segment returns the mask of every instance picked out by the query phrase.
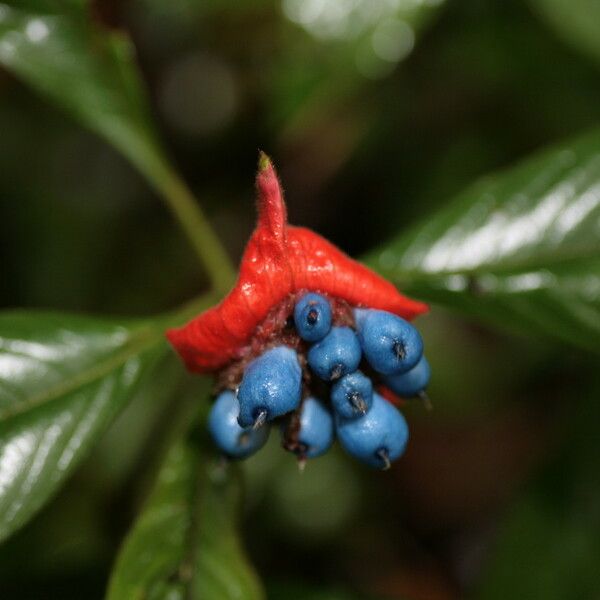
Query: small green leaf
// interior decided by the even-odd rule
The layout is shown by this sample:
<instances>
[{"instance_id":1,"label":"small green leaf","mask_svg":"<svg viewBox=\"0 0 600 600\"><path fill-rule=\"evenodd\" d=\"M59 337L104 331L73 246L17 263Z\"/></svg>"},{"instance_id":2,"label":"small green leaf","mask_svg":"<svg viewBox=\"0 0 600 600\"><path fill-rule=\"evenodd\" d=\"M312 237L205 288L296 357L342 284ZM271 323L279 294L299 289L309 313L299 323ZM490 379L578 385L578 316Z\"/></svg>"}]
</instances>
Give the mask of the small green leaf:
<instances>
[{"instance_id":1,"label":"small green leaf","mask_svg":"<svg viewBox=\"0 0 600 600\"><path fill-rule=\"evenodd\" d=\"M372 265L408 293L514 329L553 336L584 348L600 351L600 129L546 152L507 171L485 179L469 189L429 218L372 255L368 260Z\"/></svg>"},{"instance_id":2,"label":"small green leaf","mask_svg":"<svg viewBox=\"0 0 600 600\"><path fill-rule=\"evenodd\" d=\"M23 524L41 507L63 482L129 399L142 377L166 349L162 328L145 322L122 322L44 313L9 312L0 315L0 539L4 539Z\"/></svg>"},{"instance_id":3,"label":"small green leaf","mask_svg":"<svg viewBox=\"0 0 600 600\"><path fill-rule=\"evenodd\" d=\"M217 598L221 600L257 600L265 598L260 583L243 554L235 524L239 500L238 482L228 468L215 464L212 458L201 460L197 449L190 443L179 443L169 453L145 508L128 536L120 553L109 585L108 600L133 600L167 598Z\"/></svg>"},{"instance_id":4,"label":"small green leaf","mask_svg":"<svg viewBox=\"0 0 600 600\"><path fill-rule=\"evenodd\" d=\"M600 3L596 0L555 0L530 0L533 6L563 39L574 47L600 61Z\"/></svg>"}]
</instances>

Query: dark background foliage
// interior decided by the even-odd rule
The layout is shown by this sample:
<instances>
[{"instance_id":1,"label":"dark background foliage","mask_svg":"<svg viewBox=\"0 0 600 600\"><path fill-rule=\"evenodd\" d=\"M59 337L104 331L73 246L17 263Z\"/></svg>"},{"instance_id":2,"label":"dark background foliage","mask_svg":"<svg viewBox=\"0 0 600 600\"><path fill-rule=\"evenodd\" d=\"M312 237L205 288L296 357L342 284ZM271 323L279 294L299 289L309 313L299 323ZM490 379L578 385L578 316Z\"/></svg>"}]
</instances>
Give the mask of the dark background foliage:
<instances>
[{"instance_id":1,"label":"dark background foliage","mask_svg":"<svg viewBox=\"0 0 600 600\"><path fill-rule=\"evenodd\" d=\"M243 467L245 486L242 520L244 544L271 598L341 599L360 597L422 599L493 598L593 599L600 595L600 491L598 437L600 381L597 374L600 320L600 219L592 210L568 249L586 247L574 257L548 237L532 255L523 247L506 259L459 271L470 293L456 295L449 283L410 272L409 256L427 256L417 235L431 227L438 237L455 225L467 239L470 229L455 222L449 204L458 194L468 206L483 194L516 194L552 162L547 154L492 190L469 187L482 176L506 169L547 146L581 137L571 151L581 158L592 203L600 194L600 135L592 129L600 122L600 11L591 0L336 1L104 0L92 3L93 20L101 27L129 33L150 98L151 115L168 154L199 200L232 259L237 261L253 225L253 178L258 147L272 155L284 184L291 222L312 227L355 256L363 256L415 295L435 302L431 314L419 320L434 373L430 393L436 409L427 414L419 404L407 408L412 438L406 455L390 473L374 473L352 463L339 449L309 465L302 477L275 441ZM169 311L210 288L207 276L156 192L119 152L79 124L94 125L32 92L22 71L10 65L0 73L0 302L2 308L53 309L89 314L149 316ZM0 595L4 598L82 598L103 598L115 556L149 490L170 439L207 404L206 384L190 379L165 351L144 356L138 368L154 372L49 504L0 548ZM556 287L516 300L504 278L527 275L532 265ZM40 10L45 2L0 2L0 9ZM134 323L126 335L140 345L150 334ZM552 183L577 186L580 180L560 171ZM101 346L85 360L99 362L110 349ZM0 58L8 38L0 17ZM114 374L114 386L127 396L127 383ZM112 335L109 322L97 335ZM34 334L48 324L31 324Z\"/></svg>"}]
</instances>

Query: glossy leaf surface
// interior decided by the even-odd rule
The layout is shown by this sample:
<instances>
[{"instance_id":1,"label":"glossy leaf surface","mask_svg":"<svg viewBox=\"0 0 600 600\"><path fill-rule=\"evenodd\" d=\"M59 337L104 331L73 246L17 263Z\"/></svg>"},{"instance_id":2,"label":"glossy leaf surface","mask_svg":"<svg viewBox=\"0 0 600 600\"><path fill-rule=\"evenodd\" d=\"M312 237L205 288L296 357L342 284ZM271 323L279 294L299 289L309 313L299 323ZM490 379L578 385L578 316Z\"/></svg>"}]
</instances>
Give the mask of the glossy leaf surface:
<instances>
[{"instance_id":1,"label":"glossy leaf surface","mask_svg":"<svg viewBox=\"0 0 600 600\"><path fill-rule=\"evenodd\" d=\"M126 540L118 558L109 587L108 600L127 600L140 598L218 598L224 600L257 600L265 597L260 585L243 553L235 526L239 496L239 488L231 466L226 470L198 452L193 446L180 443L173 448L167 457L146 505Z\"/></svg>"},{"instance_id":2,"label":"glossy leaf surface","mask_svg":"<svg viewBox=\"0 0 600 600\"><path fill-rule=\"evenodd\" d=\"M5 538L29 519L57 489L129 399L143 375L166 346L162 341L162 330L140 322L125 323L82 317L43 313L10 312L0 315L0 539Z\"/></svg>"},{"instance_id":3,"label":"glossy leaf surface","mask_svg":"<svg viewBox=\"0 0 600 600\"><path fill-rule=\"evenodd\" d=\"M405 291L423 299L446 305L507 327L553 336L588 349L600 350L600 131L596 131L557 147L504 172L482 180L435 214L370 257L371 264Z\"/></svg>"}]
</instances>

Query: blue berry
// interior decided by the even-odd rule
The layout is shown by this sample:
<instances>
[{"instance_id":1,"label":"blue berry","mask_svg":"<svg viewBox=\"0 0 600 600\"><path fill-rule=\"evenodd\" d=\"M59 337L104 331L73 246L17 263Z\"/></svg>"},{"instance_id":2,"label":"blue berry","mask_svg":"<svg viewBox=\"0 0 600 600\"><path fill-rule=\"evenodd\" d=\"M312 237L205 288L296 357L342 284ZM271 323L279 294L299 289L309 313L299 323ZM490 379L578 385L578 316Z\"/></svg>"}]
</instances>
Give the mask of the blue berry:
<instances>
[{"instance_id":1,"label":"blue berry","mask_svg":"<svg viewBox=\"0 0 600 600\"><path fill-rule=\"evenodd\" d=\"M364 309L355 309L355 316L360 342L365 355L371 366L380 373L388 375L406 372L414 367L421 358L423 351L423 343L420 335L416 329L405 320L393 314L384 311Z\"/></svg>"},{"instance_id":2,"label":"blue berry","mask_svg":"<svg viewBox=\"0 0 600 600\"><path fill-rule=\"evenodd\" d=\"M239 404L233 392L225 391L218 396L213 405L208 418L208 427L213 440L222 452L232 458L244 458L259 450L266 442L268 438L270 427L263 427L258 430L244 429L238 425Z\"/></svg>"},{"instance_id":3,"label":"blue berry","mask_svg":"<svg viewBox=\"0 0 600 600\"><path fill-rule=\"evenodd\" d=\"M384 384L388 387L395 393L402 397L409 398L417 395L427 387L430 379L430 366L424 355L416 366L404 373L388 376L384 378Z\"/></svg>"},{"instance_id":4,"label":"blue berry","mask_svg":"<svg viewBox=\"0 0 600 600\"><path fill-rule=\"evenodd\" d=\"M301 445L301 456L308 458L315 458L325 453L332 445L334 438L334 427L333 418L330 412L320 401L313 397L308 397L303 401L300 418L300 428L298 440Z\"/></svg>"},{"instance_id":5,"label":"blue berry","mask_svg":"<svg viewBox=\"0 0 600 600\"><path fill-rule=\"evenodd\" d=\"M271 349L252 361L246 368L238 392L240 411L238 421L241 427L259 426L263 423L296 409L300 402L302 373L296 353L293 349L284 346L280 346Z\"/></svg>"},{"instance_id":6,"label":"blue berry","mask_svg":"<svg viewBox=\"0 0 600 600\"><path fill-rule=\"evenodd\" d=\"M297 303L294 310L294 322L298 333L303 340L310 342L315 342L320 340L326 336L331 327L332 314L330 304L323 296L313 293L308 293L301 298Z\"/></svg>"},{"instance_id":7,"label":"blue berry","mask_svg":"<svg viewBox=\"0 0 600 600\"><path fill-rule=\"evenodd\" d=\"M322 379L328 381L333 381L348 373L356 371L361 359L361 350L359 341L354 331L347 327L333 327L326 337L311 347L308 352L308 363L312 370Z\"/></svg>"},{"instance_id":8,"label":"blue berry","mask_svg":"<svg viewBox=\"0 0 600 600\"><path fill-rule=\"evenodd\" d=\"M360 371L357 371L344 376L332 386L331 395L331 399L333 407L337 414L344 418L351 419L359 416L367 412L370 408L372 404L373 388L371 380Z\"/></svg>"},{"instance_id":9,"label":"blue berry","mask_svg":"<svg viewBox=\"0 0 600 600\"><path fill-rule=\"evenodd\" d=\"M408 426L402 414L393 406L379 395L374 393L372 408L363 416L350 420L336 416L336 430L338 438L347 452L372 467L385 469L389 467L390 462L400 457L404 451L408 440Z\"/></svg>"}]
</instances>

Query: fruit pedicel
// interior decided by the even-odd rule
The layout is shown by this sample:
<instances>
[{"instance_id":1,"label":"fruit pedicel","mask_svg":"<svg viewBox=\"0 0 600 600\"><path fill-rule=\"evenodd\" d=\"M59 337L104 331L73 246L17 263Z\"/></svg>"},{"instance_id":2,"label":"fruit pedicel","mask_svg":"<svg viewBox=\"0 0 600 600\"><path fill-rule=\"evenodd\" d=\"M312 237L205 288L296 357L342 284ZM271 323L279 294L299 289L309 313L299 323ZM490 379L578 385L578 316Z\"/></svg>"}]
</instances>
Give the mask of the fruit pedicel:
<instances>
[{"instance_id":1,"label":"fruit pedicel","mask_svg":"<svg viewBox=\"0 0 600 600\"><path fill-rule=\"evenodd\" d=\"M392 284L351 258L317 234L307 229L288 225L281 187L270 159L261 152L256 183L258 195L258 224L245 249L237 283L224 300L180 328L168 330L167 337L191 372L215 374L217 392L208 420L209 431L221 452L231 459L244 459L260 449L266 443L271 427L278 424L282 433L282 445L302 462L326 453L336 438L350 455L375 468L385 469L403 453L409 438L407 422L397 407L405 399L415 397L427 398L425 392L430 376L430 367L423 354L423 343L419 332L407 321L427 311L427 305L403 296Z\"/></svg>"}]
</instances>

